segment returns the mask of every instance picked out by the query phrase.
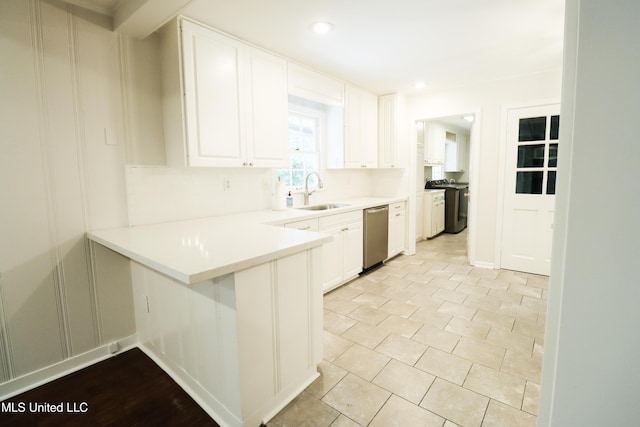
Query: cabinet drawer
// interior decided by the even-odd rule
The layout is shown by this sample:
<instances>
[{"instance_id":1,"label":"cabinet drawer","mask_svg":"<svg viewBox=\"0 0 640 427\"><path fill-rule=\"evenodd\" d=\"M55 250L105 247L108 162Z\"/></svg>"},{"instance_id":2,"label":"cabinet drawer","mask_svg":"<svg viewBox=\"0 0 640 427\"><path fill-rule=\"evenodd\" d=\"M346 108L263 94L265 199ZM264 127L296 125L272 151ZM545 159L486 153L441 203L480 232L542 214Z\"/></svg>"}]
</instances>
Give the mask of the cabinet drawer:
<instances>
[{"instance_id":1,"label":"cabinet drawer","mask_svg":"<svg viewBox=\"0 0 640 427\"><path fill-rule=\"evenodd\" d=\"M389 216L391 216L395 214L396 213L404 213L406 208L406 203L404 202L400 202L389 205Z\"/></svg>"},{"instance_id":2,"label":"cabinet drawer","mask_svg":"<svg viewBox=\"0 0 640 427\"><path fill-rule=\"evenodd\" d=\"M343 224L348 224L356 222L363 223L363 214L361 209L356 211L340 214L330 215L319 218L319 229L322 230L335 226Z\"/></svg>"},{"instance_id":3,"label":"cabinet drawer","mask_svg":"<svg viewBox=\"0 0 640 427\"><path fill-rule=\"evenodd\" d=\"M315 231L319 231L318 218L303 220L289 223L285 223L284 227L289 228L294 228L300 230Z\"/></svg>"}]
</instances>

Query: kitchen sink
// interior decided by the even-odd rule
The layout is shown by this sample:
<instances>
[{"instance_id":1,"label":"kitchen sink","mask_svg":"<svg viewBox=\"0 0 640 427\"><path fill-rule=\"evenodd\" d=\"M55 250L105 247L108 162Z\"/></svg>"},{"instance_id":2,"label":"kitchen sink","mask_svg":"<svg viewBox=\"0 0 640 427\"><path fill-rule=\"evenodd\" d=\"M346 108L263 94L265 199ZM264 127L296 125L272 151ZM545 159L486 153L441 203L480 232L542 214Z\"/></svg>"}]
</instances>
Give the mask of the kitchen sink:
<instances>
[{"instance_id":1,"label":"kitchen sink","mask_svg":"<svg viewBox=\"0 0 640 427\"><path fill-rule=\"evenodd\" d=\"M306 210L310 210L314 211L319 210L326 210L339 208L351 206L348 204L341 204L327 203L329 204L324 204L309 206L305 206L299 207L296 209Z\"/></svg>"}]
</instances>

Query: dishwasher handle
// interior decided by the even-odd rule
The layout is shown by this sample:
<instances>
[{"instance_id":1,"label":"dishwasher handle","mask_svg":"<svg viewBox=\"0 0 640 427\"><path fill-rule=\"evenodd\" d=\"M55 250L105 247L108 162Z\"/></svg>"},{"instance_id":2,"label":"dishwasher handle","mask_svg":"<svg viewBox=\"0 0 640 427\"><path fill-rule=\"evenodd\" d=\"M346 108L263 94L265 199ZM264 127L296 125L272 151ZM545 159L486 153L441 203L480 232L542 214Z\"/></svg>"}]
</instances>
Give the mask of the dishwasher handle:
<instances>
[{"instance_id":1,"label":"dishwasher handle","mask_svg":"<svg viewBox=\"0 0 640 427\"><path fill-rule=\"evenodd\" d=\"M382 206L371 208L366 209L365 212L368 214L374 214L379 212L388 211L388 205L384 206Z\"/></svg>"}]
</instances>

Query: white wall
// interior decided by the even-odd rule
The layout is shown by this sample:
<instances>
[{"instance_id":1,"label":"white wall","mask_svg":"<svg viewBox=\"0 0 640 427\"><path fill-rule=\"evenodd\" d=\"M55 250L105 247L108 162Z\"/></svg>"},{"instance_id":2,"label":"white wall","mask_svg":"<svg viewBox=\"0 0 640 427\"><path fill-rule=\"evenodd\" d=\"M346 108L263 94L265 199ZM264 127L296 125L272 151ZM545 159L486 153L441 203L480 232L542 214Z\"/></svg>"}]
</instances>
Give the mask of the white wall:
<instances>
[{"instance_id":1,"label":"white wall","mask_svg":"<svg viewBox=\"0 0 640 427\"><path fill-rule=\"evenodd\" d=\"M0 198L0 366L0 396L10 392L6 382L74 357L135 332L127 261L121 257L105 255L105 264L92 265L90 249L85 238L86 230L126 225L127 220L123 166L129 161L162 162L164 154L156 148L163 135L156 119L160 116L160 86L156 76L158 43L153 37L143 42L127 40L110 31L111 19L54 1L0 0Z\"/></svg>"},{"instance_id":2,"label":"white wall","mask_svg":"<svg viewBox=\"0 0 640 427\"><path fill-rule=\"evenodd\" d=\"M477 168L478 178L477 188L470 187L472 202L477 204L477 216L475 220L476 246L470 250L475 251L475 264L498 267L496 256L496 207L500 196L498 189L500 177L498 173L501 132L503 133L505 124L501 122L501 110L504 105L532 102L537 100L560 97L561 70L553 70L547 72L501 80L439 92L428 93L421 96L415 96L407 98L409 115L412 124L417 120L438 118L477 112L474 130L479 127L478 138L472 142L471 151L479 149L479 156L476 163L471 165L470 169ZM475 175L472 169L471 176Z\"/></svg>"},{"instance_id":3,"label":"white wall","mask_svg":"<svg viewBox=\"0 0 640 427\"><path fill-rule=\"evenodd\" d=\"M538 426L636 426L640 419L640 332L638 257L640 253L640 201L638 194L637 170L640 159L640 120L640 58L638 54L640 3L635 0L608 2L568 0L566 14L565 73L563 84L555 228L538 422ZM600 173L594 173L593 166L598 165Z\"/></svg>"}]
</instances>

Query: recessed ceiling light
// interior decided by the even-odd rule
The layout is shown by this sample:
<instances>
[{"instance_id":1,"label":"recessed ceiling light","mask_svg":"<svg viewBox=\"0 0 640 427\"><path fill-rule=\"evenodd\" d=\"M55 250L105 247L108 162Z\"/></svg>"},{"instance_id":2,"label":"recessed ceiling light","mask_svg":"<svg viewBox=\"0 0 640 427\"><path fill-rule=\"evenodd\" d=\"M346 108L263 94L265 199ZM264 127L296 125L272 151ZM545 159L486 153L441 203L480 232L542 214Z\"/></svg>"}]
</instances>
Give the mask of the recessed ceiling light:
<instances>
[{"instance_id":1,"label":"recessed ceiling light","mask_svg":"<svg viewBox=\"0 0 640 427\"><path fill-rule=\"evenodd\" d=\"M423 89L426 85L424 81L416 81L414 84L414 88L419 89Z\"/></svg>"},{"instance_id":2,"label":"recessed ceiling light","mask_svg":"<svg viewBox=\"0 0 640 427\"><path fill-rule=\"evenodd\" d=\"M463 116L463 119L467 120L469 122L473 122L474 120L474 115L466 115L468 116Z\"/></svg>"},{"instance_id":3,"label":"recessed ceiling light","mask_svg":"<svg viewBox=\"0 0 640 427\"><path fill-rule=\"evenodd\" d=\"M324 34L329 32L333 30L335 28L334 27L331 23L322 21L321 22L317 22L311 25L311 27L310 27L312 31L318 34Z\"/></svg>"}]
</instances>

